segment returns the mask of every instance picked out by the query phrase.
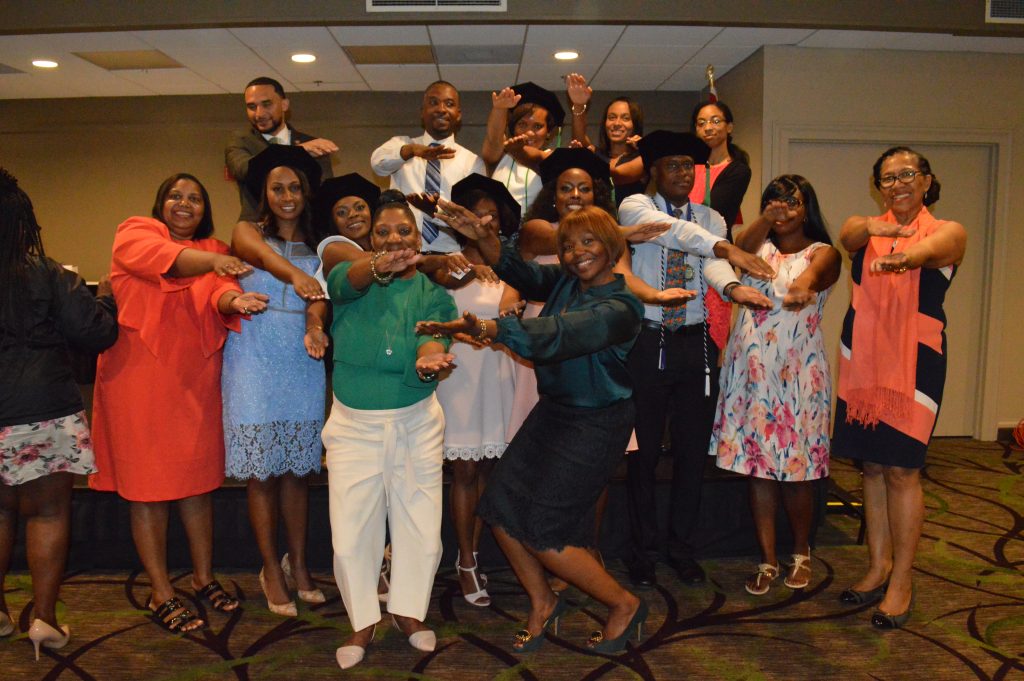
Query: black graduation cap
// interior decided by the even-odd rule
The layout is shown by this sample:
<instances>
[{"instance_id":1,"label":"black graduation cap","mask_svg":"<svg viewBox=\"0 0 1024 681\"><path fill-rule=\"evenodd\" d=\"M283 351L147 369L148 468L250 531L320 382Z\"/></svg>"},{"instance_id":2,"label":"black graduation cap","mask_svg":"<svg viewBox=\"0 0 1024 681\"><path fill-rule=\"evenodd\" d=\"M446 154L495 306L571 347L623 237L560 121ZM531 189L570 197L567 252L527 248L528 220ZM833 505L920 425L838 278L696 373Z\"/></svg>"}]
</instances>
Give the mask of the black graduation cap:
<instances>
[{"instance_id":1,"label":"black graduation cap","mask_svg":"<svg viewBox=\"0 0 1024 681\"><path fill-rule=\"evenodd\" d=\"M540 163L540 173L542 181L545 185L556 180L565 171L572 168L578 168L587 172L593 180L603 179L610 182L609 164L601 159L588 149L562 147L556 149Z\"/></svg>"},{"instance_id":2,"label":"black graduation cap","mask_svg":"<svg viewBox=\"0 0 1024 681\"><path fill-rule=\"evenodd\" d=\"M314 201L314 210L321 215L329 215L337 201L348 196L356 196L363 199L368 205L371 212L375 209L382 190L374 183L368 180L358 173L349 173L342 176L328 179L323 182L316 194Z\"/></svg>"},{"instance_id":3,"label":"black graduation cap","mask_svg":"<svg viewBox=\"0 0 1024 681\"><path fill-rule=\"evenodd\" d=\"M703 164L707 162L710 151L707 145L691 132L676 132L665 130L656 130L644 136L640 141L638 145L645 169L650 169L658 159L668 156L690 156L696 164Z\"/></svg>"},{"instance_id":4,"label":"black graduation cap","mask_svg":"<svg viewBox=\"0 0 1024 681\"><path fill-rule=\"evenodd\" d=\"M321 168L314 158L304 149L300 146L272 144L250 159L245 180L246 186L252 196L259 200L263 193L264 183L269 172L275 168L284 166L296 170L302 171L309 183L312 192L316 192L320 184L321 176Z\"/></svg>"},{"instance_id":5,"label":"black graduation cap","mask_svg":"<svg viewBox=\"0 0 1024 681\"><path fill-rule=\"evenodd\" d=\"M532 82L526 82L512 86L512 90L522 97L516 106L526 103L536 104L544 108L548 111L555 123L555 128L563 125L566 113L558 98L550 91Z\"/></svg>"},{"instance_id":6,"label":"black graduation cap","mask_svg":"<svg viewBox=\"0 0 1024 681\"><path fill-rule=\"evenodd\" d=\"M502 224L502 234L509 235L518 230L518 219L521 213L521 207L503 183L485 176L478 173L472 173L453 185L451 191L451 200L455 203L471 209L464 201L465 196L477 189L495 201L499 208L503 206L507 209L504 213L517 222L510 225Z\"/></svg>"}]
</instances>

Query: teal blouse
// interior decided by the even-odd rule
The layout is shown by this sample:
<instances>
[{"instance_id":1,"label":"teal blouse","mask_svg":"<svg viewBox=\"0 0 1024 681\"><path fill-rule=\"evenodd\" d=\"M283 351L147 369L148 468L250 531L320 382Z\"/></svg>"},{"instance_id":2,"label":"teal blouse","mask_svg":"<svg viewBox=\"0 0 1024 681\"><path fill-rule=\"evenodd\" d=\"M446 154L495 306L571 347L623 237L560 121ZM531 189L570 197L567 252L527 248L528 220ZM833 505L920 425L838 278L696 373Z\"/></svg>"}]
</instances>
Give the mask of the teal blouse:
<instances>
[{"instance_id":1,"label":"teal blouse","mask_svg":"<svg viewBox=\"0 0 1024 681\"><path fill-rule=\"evenodd\" d=\"M522 319L512 316L499 319L496 341L504 344L520 356L533 361L540 394L568 407L603 408L632 396L632 383L626 368L626 358L640 330L643 311L642 303L626 288L623 277L616 273L614 282L582 291L576 278L567 274L557 265L542 265L522 260L514 246L506 244L494 269L500 278L519 291L526 300L547 300L538 318Z\"/></svg>"},{"instance_id":2,"label":"teal blouse","mask_svg":"<svg viewBox=\"0 0 1024 681\"><path fill-rule=\"evenodd\" d=\"M436 389L437 381L421 382L415 370L418 346L435 339L430 336L416 336L414 329L416 322L422 320L452 321L458 316L453 298L419 271L410 279L394 279L387 287L373 283L361 291L353 287L346 275L353 263L345 262L334 267L327 280L334 320L331 329L334 346L333 392L340 402L353 409L384 410L406 407L423 399ZM447 348L451 343L448 338L437 339Z\"/></svg>"}]
</instances>

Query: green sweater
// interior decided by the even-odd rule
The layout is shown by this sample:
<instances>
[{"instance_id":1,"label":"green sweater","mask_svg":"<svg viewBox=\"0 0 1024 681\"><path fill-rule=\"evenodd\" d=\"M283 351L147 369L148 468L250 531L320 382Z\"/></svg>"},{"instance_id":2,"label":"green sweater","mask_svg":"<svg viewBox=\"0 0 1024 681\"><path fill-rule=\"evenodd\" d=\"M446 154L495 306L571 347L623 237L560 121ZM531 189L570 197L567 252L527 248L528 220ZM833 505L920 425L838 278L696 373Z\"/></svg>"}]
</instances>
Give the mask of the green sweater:
<instances>
[{"instance_id":1,"label":"green sweater","mask_svg":"<svg viewBox=\"0 0 1024 681\"><path fill-rule=\"evenodd\" d=\"M339 402L351 408L365 410L390 410L411 405L429 396L436 389L437 381L421 382L415 370L418 346L435 339L430 336L416 336L414 329L416 322L423 320L450 321L457 317L458 312L450 295L418 271L411 279L394 279L388 287L372 283L366 289L356 290L346 276L352 264L346 261L333 268L328 278L328 292L333 305L333 321L331 332L334 343L333 391ZM450 342L448 338L436 339L447 348Z\"/></svg>"}]
</instances>

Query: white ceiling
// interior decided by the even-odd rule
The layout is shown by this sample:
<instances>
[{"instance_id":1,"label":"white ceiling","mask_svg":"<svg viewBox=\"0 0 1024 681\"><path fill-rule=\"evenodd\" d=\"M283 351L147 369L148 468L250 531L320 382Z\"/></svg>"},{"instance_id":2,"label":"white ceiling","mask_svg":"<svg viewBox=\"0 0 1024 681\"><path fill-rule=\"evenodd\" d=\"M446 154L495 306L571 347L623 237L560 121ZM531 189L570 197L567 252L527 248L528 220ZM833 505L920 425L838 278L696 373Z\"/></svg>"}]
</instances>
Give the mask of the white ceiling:
<instances>
[{"instance_id":1,"label":"white ceiling","mask_svg":"<svg viewBox=\"0 0 1024 681\"><path fill-rule=\"evenodd\" d=\"M787 45L811 47L1024 53L1024 38L959 37L946 34L687 26L523 25L468 26L464 25L231 28L0 36L0 63L24 73L0 73L0 99L173 95L238 93L253 76L268 75L279 79L288 91L344 90L419 91L430 81L443 77L464 90L491 90L527 80L558 90L566 73L580 71L597 90L698 90L705 86L705 66L713 63L717 75L723 75L763 45ZM353 65L343 46L428 45L435 47L465 47L467 53L497 46L520 56L516 64ZM76 56L73 52L158 49L185 66L181 69L107 71ZM575 62L557 62L552 56L557 49L574 49L581 55ZM318 59L312 64L294 64L289 57L295 52L312 52ZM51 59L61 64L56 70L32 67L33 59Z\"/></svg>"}]
</instances>

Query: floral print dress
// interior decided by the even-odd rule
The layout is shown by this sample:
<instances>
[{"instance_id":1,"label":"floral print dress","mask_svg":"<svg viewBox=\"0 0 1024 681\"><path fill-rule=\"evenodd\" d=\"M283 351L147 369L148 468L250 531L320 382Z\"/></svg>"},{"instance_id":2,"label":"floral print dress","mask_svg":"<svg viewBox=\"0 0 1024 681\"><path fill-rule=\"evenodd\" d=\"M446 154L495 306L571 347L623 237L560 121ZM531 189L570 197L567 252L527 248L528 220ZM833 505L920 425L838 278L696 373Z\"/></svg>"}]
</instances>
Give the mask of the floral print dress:
<instances>
[{"instance_id":1,"label":"floral print dress","mask_svg":"<svg viewBox=\"0 0 1024 681\"><path fill-rule=\"evenodd\" d=\"M820 326L824 305L831 289L817 293L817 300L798 312L783 310L782 301L791 284L808 266L815 251L827 245L817 241L798 253L782 254L771 241L766 241L757 253L778 272L774 281L759 281L745 275L741 284L754 287L773 300L772 310L754 310L742 308L727 347L721 375L720 394L709 451L717 460L718 467L741 474L781 481L805 481L828 476L831 379Z\"/></svg>"}]
</instances>

